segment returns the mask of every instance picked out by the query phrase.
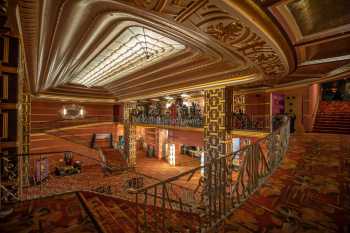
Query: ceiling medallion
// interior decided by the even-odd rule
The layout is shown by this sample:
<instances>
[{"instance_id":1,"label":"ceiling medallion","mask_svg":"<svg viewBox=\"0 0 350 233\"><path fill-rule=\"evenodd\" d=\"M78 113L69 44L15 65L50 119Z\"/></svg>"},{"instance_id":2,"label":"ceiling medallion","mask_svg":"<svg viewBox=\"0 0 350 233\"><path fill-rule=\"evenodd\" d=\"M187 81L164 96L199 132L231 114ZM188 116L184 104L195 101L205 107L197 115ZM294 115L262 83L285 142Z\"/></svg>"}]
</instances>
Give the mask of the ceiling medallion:
<instances>
[{"instance_id":1,"label":"ceiling medallion","mask_svg":"<svg viewBox=\"0 0 350 233\"><path fill-rule=\"evenodd\" d=\"M102 86L114 81L154 63L158 62L162 59L170 56L186 48L185 46L173 40L141 26L133 26L128 28L122 33L103 50L81 71L73 75L73 83L89 86Z\"/></svg>"}]
</instances>

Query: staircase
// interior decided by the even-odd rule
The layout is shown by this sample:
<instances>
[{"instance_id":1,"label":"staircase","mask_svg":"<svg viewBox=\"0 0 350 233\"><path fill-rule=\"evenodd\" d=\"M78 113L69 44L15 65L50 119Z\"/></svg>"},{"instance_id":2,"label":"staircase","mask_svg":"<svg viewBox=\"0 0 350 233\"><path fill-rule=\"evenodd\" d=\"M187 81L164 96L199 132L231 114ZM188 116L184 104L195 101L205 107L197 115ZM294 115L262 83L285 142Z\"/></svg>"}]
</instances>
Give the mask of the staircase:
<instances>
[{"instance_id":1,"label":"staircase","mask_svg":"<svg viewBox=\"0 0 350 233\"><path fill-rule=\"evenodd\" d=\"M149 232L160 233L164 233L183 232L184 228L188 230L184 232L193 233L197 232L196 226L198 226L199 216L193 213L189 213L175 210L166 209L165 212L168 219L164 230L161 226L161 218L160 214L162 210L159 207L147 206L146 217L143 209L144 205L124 200L119 198L97 194L90 192L79 192L78 195L80 200L91 217L102 233L135 233L140 232L141 229L137 229L144 223L145 216L148 220L148 224L147 228Z\"/></svg>"},{"instance_id":2,"label":"staircase","mask_svg":"<svg viewBox=\"0 0 350 233\"><path fill-rule=\"evenodd\" d=\"M342 101L321 101L319 105L318 113L317 113L313 129L313 132L320 133L343 134L350 134L350 103Z\"/></svg>"}]
</instances>

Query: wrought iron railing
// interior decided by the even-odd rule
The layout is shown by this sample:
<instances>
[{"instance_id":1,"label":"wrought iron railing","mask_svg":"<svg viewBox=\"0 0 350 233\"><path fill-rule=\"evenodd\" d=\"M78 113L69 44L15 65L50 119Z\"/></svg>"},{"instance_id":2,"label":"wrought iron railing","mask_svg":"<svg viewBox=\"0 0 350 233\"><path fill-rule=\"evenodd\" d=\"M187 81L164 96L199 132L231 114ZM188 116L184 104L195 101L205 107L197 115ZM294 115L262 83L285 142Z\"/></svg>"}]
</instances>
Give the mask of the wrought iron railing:
<instances>
[{"instance_id":1,"label":"wrought iron railing","mask_svg":"<svg viewBox=\"0 0 350 233\"><path fill-rule=\"evenodd\" d=\"M269 177L279 165L287 151L289 140L289 121L285 120L279 129L254 143L232 154L207 160L205 166L200 166L162 181L149 180L145 177L132 175L136 181L141 177L142 182L141 186L121 187L115 184L114 176L109 176L99 179L90 179L102 173L88 173L89 166L108 166L103 161L75 153L71 156L65 152L54 152L42 154L21 155L19 165L12 165L7 155L1 157L1 168L3 168L3 163L6 159L8 168L5 172L1 170L2 177L6 171L13 181L17 181L17 190L10 190L6 187L11 187L6 180L0 180L1 193L0 202L6 198L18 200L25 200L49 196L66 192L89 190L108 190L109 194L135 201L135 211L137 215L138 229L142 232L213 232L220 224L224 220L264 183L265 179ZM66 179L55 172L58 163L71 158L81 161L83 171L79 179ZM12 166L17 166L21 174L17 177L11 175Z\"/></svg>"},{"instance_id":2,"label":"wrought iron railing","mask_svg":"<svg viewBox=\"0 0 350 233\"><path fill-rule=\"evenodd\" d=\"M160 117L146 117L141 116L137 117L133 117L132 119L133 123L149 124L167 126L183 127L202 128L203 126L203 118L183 118L185 119L179 118L175 119Z\"/></svg>"},{"instance_id":3,"label":"wrought iron railing","mask_svg":"<svg viewBox=\"0 0 350 233\"><path fill-rule=\"evenodd\" d=\"M269 131L270 129L270 119L269 115L268 117L264 115L249 115L242 113L233 113L231 119L231 123L232 129L237 130L265 130Z\"/></svg>"},{"instance_id":4,"label":"wrought iron railing","mask_svg":"<svg viewBox=\"0 0 350 233\"><path fill-rule=\"evenodd\" d=\"M205 166L198 167L186 172L149 186L139 189L130 191L135 195L135 203L141 203L142 209L139 213L141 221L138 222L140 231L145 232L212 232L226 218L263 184L266 178L270 176L282 160L287 151L289 139L289 121L284 121L281 127L266 137L232 154L207 161ZM183 183L178 192L174 191L173 184ZM185 219L190 219L192 224L186 224ZM184 188L183 186L193 187L191 188ZM183 185L187 183L190 185Z\"/></svg>"},{"instance_id":5,"label":"wrought iron railing","mask_svg":"<svg viewBox=\"0 0 350 233\"><path fill-rule=\"evenodd\" d=\"M289 140L289 120L278 129L266 137L259 140L253 144L249 145L241 150L230 155L214 159L208 162L206 166L206 180L203 194L206 199L206 211L205 215L206 219L204 221L208 224L203 228L206 230L213 230L220 222L226 218L249 197L252 193L258 189L260 185L264 183L265 179L270 176L280 163L287 151Z\"/></svg>"},{"instance_id":6,"label":"wrought iron railing","mask_svg":"<svg viewBox=\"0 0 350 233\"><path fill-rule=\"evenodd\" d=\"M173 177L167 179L154 184L137 189L130 189L128 192L135 195L134 200L138 207L137 213L138 215L138 228L140 232L199 232L201 227L201 220L200 216L202 212L202 183L198 180L202 180L201 175L201 171L204 167L197 167Z\"/></svg>"},{"instance_id":7,"label":"wrought iron railing","mask_svg":"<svg viewBox=\"0 0 350 233\"><path fill-rule=\"evenodd\" d=\"M42 198L54 195L78 191L96 191L110 189L110 194L128 199L130 195L128 194L126 188L115 181L122 181L125 183L131 178L141 176L123 166L112 166L105 160L103 160L104 156L97 151L95 156L88 156L78 153L70 151L56 151L58 152L36 153L16 155L1 155L0 160L0 172L1 176L0 183L0 210L2 205L14 202ZM157 180L144 177L146 184L157 182ZM119 175L124 171L128 170L128 173L124 175Z\"/></svg>"}]
</instances>

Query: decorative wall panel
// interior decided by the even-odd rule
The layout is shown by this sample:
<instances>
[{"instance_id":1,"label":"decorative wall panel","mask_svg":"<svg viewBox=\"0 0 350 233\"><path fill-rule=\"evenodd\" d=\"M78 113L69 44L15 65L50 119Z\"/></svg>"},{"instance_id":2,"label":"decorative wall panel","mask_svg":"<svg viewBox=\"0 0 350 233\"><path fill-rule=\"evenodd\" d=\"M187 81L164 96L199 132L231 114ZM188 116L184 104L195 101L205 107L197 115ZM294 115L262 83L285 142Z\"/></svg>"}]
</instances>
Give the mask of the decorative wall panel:
<instances>
[{"instance_id":1,"label":"decorative wall panel","mask_svg":"<svg viewBox=\"0 0 350 233\"><path fill-rule=\"evenodd\" d=\"M226 96L229 91L224 88L213 89L205 90L204 97L205 95L204 118L204 146L206 153L207 161L210 161L211 159L226 155L229 151L228 150L229 137L227 131L227 118L229 114L227 112L227 105Z\"/></svg>"}]
</instances>

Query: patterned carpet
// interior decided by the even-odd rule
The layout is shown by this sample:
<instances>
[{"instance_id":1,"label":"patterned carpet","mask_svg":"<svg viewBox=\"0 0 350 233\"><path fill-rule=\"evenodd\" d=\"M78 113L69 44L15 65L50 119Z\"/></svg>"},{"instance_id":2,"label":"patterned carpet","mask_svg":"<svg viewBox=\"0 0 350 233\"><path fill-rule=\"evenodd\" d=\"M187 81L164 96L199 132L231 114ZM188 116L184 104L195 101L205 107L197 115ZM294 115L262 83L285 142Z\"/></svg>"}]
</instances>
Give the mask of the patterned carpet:
<instances>
[{"instance_id":1,"label":"patterned carpet","mask_svg":"<svg viewBox=\"0 0 350 233\"><path fill-rule=\"evenodd\" d=\"M231 232L250 233L254 232L271 233L279 232L284 233L332 233L339 232L346 233L350 232L350 135L307 134L302 136L292 136L287 156L281 165L260 189L225 222L222 231L227 233ZM98 195L83 194L85 201L78 194L68 194L45 199L25 202L18 205L13 214L5 219L0 220L0 233L61 232L96 232L99 227L104 226L112 232L135 232L135 227L127 228L134 225L136 220L133 205L129 202L119 203L117 199ZM181 213L170 214L170 210L168 214L170 220L173 219L175 223L195 226L195 219ZM169 227L167 232L177 232ZM95 225L88 214L94 217ZM89 212L83 206L89 206ZM148 214L154 213L149 209ZM131 224L126 223L131 220Z\"/></svg>"},{"instance_id":2,"label":"patterned carpet","mask_svg":"<svg viewBox=\"0 0 350 233\"><path fill-rule=\"evenodd\" d=\"M277 232L288 233L304 232L309 233L323 232L327 233L338 232L342 232L346 233L350 232L350 135L307 134L302 136L296 136L292 137L289 151L287 157L283 162L281 166L255 194L225 222L224 232L237 232L244 233L256 232L273 233Z\"/></svg>"},{"instance_id":3,"label":"patterned carpet","mask_svg":"<svg viewBox=\"0 0 350 233\"><path fill-rule=\"evenodd\" d=\"M53 197L44 199L29 201L17 204L14 213L4 219L0 219L0 233L32 233L36 232L65 233L76 233L80 232L89 233L94 233L99 231L85 211L81 202L75 192L70 194L60 195Z\"/></svg>"}]
</instances>

